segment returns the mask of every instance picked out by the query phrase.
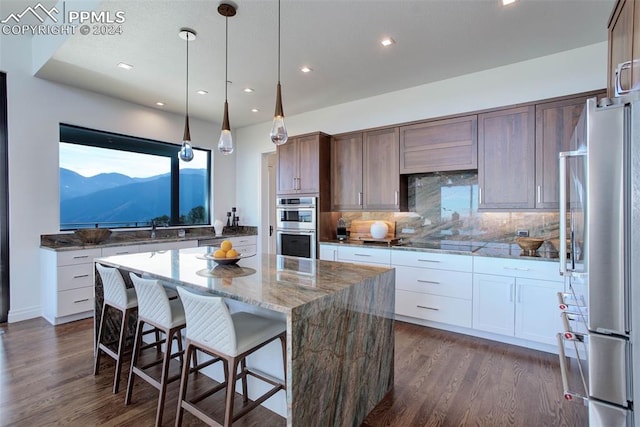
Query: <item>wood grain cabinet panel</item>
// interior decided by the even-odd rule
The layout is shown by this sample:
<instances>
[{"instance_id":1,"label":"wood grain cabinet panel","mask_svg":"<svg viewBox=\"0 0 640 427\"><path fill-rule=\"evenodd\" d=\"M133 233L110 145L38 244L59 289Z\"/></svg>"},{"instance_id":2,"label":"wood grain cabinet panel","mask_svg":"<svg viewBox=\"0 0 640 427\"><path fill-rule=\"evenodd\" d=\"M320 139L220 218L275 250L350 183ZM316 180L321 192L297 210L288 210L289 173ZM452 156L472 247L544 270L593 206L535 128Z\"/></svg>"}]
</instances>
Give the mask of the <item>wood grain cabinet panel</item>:
<instances>
[{"instance_id":1,"label":"wood grain cabinet panel","mask_svg":"<svg viewBox=\"0 0 640 427\"><path fill-rule=\"evenodd\" d=\"M277 187L276 191L278 195L289 195L300 194L319 195L324 189L325 184L327 192L329 191L329 171L330 147L329 136L320 132L288 138L288 142L277 147L278 164L277 175Z\"/></svg>"},{"instance_id":2,"label":"wood grain cabinet panel","mask_svg":"<svg viewBox=\"0 0 640 427\"><path fill-rule=\"evenodd\" d=\"M478 115L478 155L479 209L505 210L512 209L531 209L535 207L535 107L531 105L486 113Z\"/></svg>"},{"instance_id":3,"label":"wood grain cabinet panel","mask_svg":"<svg viewBox=\"0 0 640 427\"><path fill-rule=\"evenodd\" d=\"M477 115L473 115L442 120L438 120L407 126L400 127L400 173L404 174L477 169Z\"/></svg>"},{"instance_id":4,"label":"wood grain cabinet panel","mask_svg":"<svg viewBox=\"0 0 640 427\"><path fill-rule=\"evenodd\" d=\"M332 184L331 189L331 211L362 210L363 166L362 162L363 154L363 138L361 132L333 137L331 141L331 152L332 156L331 163L331 180Z\"/></svg>"},{"instance_id":5,"label":"wood grain cabinet panel","mask_svg":"<svg viewBox=\"0 0 640 427\"><path fill-rule=\"evenodd\" d=\"M633 43L636 38L640 43L640 16L640 7L638 0L618 0L614 8L608 24L608 83L607 88L608 96L612 97L615 96L616 77L616 70L619 64L629 61L633 66L623 70L620 74L620 84L623 89L630 89L637 90L640 86L640 65L637 60L640 60L640 48L639 43Z\"/></svg>"}]
</instances>

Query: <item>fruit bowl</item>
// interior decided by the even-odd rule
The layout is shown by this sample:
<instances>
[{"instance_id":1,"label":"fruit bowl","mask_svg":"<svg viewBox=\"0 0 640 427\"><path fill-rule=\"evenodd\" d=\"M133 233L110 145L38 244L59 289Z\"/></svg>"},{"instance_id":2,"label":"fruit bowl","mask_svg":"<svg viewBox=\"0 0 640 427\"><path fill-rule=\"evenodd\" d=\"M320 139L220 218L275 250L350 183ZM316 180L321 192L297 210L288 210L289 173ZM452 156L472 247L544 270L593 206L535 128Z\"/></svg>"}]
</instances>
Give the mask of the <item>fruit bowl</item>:
<instances>
[{"instance_id":1,"label":"fruit bowl","mask_svg":"<svg viewBox=\"0 0 640 427\"><path fill-rule=\"evenodd\" d=\"M517 243L522 250L530 255L534 255L537 250L544 242L544 239L527 237L520 237L516 239Z\"/></svg>"},{"instance_id":2,"label":"fruit bowl","mask_svg":"<svg viewBox=\"0 0 640 427\"><path fill-rule=\"evenodd\" d=\"M208 260L212 260L218 264L221 265L231 265L235 264L241 259L246 258L253 255L250 255L240 254L236 257L229 258L215 257L214 257L212 253L208 253L203 256L203 257Z\"/></svg>"},{"instance_id":3,"label":"fruit bowl","mask_svg":"<svg viewBox=\"0 0 640 427\"><path fill-rule=\"evenodd\" d=\"M79 229L74 232L83 243L96 244L100 243L110 237L111 233L111 230L103 228L87 228L83 229Z\"/></svg>"}]
</instances>

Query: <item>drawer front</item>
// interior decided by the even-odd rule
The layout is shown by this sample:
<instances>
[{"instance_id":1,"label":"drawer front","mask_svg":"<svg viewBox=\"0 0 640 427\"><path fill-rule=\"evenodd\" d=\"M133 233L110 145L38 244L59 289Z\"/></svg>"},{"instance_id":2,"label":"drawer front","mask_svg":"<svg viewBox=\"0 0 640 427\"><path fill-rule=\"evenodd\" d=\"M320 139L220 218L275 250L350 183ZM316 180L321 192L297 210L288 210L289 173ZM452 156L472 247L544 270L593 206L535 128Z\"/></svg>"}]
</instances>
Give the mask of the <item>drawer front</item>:
<instances>
[{"instance_id":1,"label":"drawer front","mask_svg":"<svg viewBox=\"0 0 640 427\"><path fill-rule=\"evenodd\" d=\"M73 251L61 251L57 253L57 265L60 266L87 263L92 263L93 259L101 256L101 248L96 248L94 249L89 249Z\"/></svg>"},{"instance_id":2,"label":"drawer front","mask_svg":"<svg viewBox=\"0 0 640 427\"><path fill-rule=\"evenodd\" d=\"M139 245L129 245L127 246L106 247L102 248L102 256L104 257L117 255L132 254L139 252Z\"/></svg>"},{"instance_id":3,"label":"drawer front","mask_svg":"<svg viewBox=\"0 0 640 427\"><path fill-rule=\"evenodd\" d=\"M472 300L472 273L401 266L396 267L396 289L400 289L415 292L428 293L437 295Z\"/></svg>"},{"instance_id":4,"label":"drawer front","mask_svg":"<svg viewBox=\"0 0 640 427\"><path fill-rule=\"evenodd\" d=\"M257 246L255 245L237 245L239 246L234 245L233 248L234 249L239 253L245 255L256 254L257 252Z\"/></svg>"},{"instance_id":5,"label":"drawer front","mask_svg":"<svg viewBox=\"0 0 640 427\"><path fill-rule=\"evenodd\" d=\"M432 321L471 328L472 322L472 301L446 297L429 294L425 294L402 290L396 290L396 314Z\"/></svg>"},{"instance_id":6,"label":"drawer front","mask_svg":"<svg viewBox=\"0 0 640 427\"><path fill-rule=\"evenodd\" d=\"M340 246L338 249L338 261L355 262L359 262L368 264L370 263L390 265L391 255L391 250L389 249L366 248L354 246Z\"/></svg>"},{"instance_id":7,"label":"drawer front","mask_svg":"<svg viewBox=\"0 0 640 427\"><path fill-rule=\"evenodd\" d=\"M468 255L458 255L438 253L401 250L393 250L391 254L391 261L393 265L399 265L415 267L421 267L448 270L471 272L473 267L472 256Z\"/></svg>"},{"instance_id":8,"label":"drawer front","mask_svg":"<svg viewBox=\"0 0 640 427\"><path fill-rule=\"evenodd\" d=\"M94 263L89 263L87 264L82 264L63 266L57 268L57 290L61 291L86 287L93 287L94 283Z\"/></svg>"},{"instance_id":9,"label":"drawer front","mask_svg":"<svg viewBox=\"0 0 640 427\"><path fill-rule=\"evenodd\" d=\"M92 310L94 309L94 294L93 287L84 287L86 288L81 288L63 291L58 292L57 311L57 316L60 317Z\"/></svg>"},{"instance_id":10,"label":"drawer front","mask_svg":"<svg viewBox=\"0 0 640 427\"><path fill-rule=\"evenodd\" d=\"M498 275L543 280L558 281L562 281L562 278L559 274L559 263L555 262L524 260L505 258L474 257L474 272L477 273Z\"/></svg>"},{"instance_id":11,"label":"drawer front","mask_svg":"<svg viewBox=\"0 0 640 427\"><path fill-rule=\"evenodd\" d=\"M228 240L232 243L233 247L240 246L253 245L257 245L257 237L255 236L242 236L240 237L233 237L226 240Z\"/></svg>"}]
</instances>

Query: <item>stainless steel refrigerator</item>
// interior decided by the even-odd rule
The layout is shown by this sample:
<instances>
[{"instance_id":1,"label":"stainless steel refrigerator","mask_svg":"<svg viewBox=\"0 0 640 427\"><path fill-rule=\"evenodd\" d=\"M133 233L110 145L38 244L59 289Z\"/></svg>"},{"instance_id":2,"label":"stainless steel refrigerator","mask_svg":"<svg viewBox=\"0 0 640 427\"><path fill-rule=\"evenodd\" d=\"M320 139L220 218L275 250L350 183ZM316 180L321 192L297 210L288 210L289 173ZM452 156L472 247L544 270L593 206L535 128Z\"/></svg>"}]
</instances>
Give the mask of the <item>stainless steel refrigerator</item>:
<instances>
[{"instance_id":1,"label":"stainless steel refrigerator","mask_svg":"<svg viewBox=\"0 0 640 427\"><path fill-rule=\"evenodd\" d=\"M567 250L560 250L560 273L565 277L566 291L558 296L565 327L558 337L565 398L581 401L588 405L590 426L623 427L640 427L640 414L634 414L634 393L640 397L640 99L636 96L598 101L594 98L588 100L572 137L572 151L560 153L560 242L566 242ZM569 375L577 370L576 380L572 382Z\"/></svg>"}]
</instances>

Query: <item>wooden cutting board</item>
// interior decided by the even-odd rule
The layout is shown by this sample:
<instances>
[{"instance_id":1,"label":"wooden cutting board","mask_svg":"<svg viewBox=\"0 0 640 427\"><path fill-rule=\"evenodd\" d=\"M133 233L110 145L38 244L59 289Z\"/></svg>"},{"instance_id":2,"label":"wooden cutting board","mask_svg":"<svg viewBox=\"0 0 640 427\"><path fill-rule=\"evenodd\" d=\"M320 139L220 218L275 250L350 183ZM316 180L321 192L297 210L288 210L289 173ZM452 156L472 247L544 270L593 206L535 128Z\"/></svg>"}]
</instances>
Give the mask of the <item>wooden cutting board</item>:
<instances>
[{"instance_id":1,"label":"wooden cutting board","mask_svg":"<svg viewBox=\"0 0 640 427\"><path fill-rule=\"evenodd\" d=\"M372 224L379 220L353 220L349 228L350 232L350 240L378 240L382 241L395 239L395 222L389 221L381 221L386 223L388 227L388 231L386 236L382 239L373 239L371 235L370 228Z\"/></svg>"}]
</instances>

